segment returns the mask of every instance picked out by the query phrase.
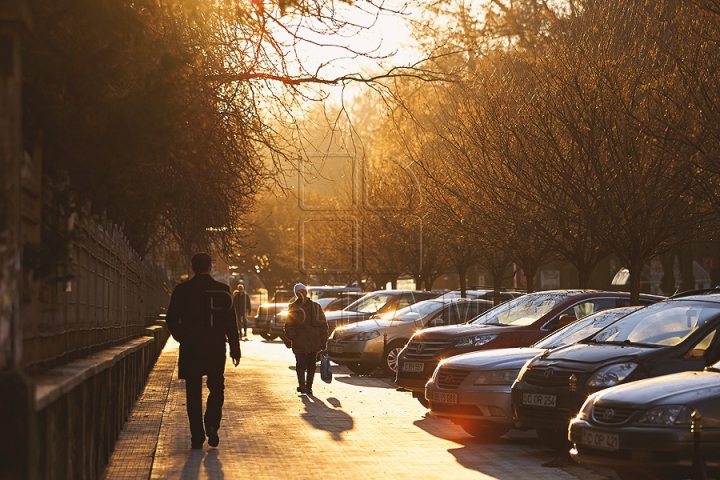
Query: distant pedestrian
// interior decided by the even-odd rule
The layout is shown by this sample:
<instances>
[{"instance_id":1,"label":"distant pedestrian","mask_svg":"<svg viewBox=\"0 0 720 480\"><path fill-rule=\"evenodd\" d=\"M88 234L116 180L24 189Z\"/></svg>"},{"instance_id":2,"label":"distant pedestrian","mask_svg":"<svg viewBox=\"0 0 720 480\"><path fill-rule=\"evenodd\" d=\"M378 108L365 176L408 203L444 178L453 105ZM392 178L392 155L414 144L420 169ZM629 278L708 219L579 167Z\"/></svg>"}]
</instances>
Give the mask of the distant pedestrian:
<instances>
[{"instance_id":1,"label":"distant pedestrian","mask_svg":"<svg viewBox=\"0 0 720 480\"><path fill-rule=\"evenodd\" d=\"M248 316L252 308L250 297L245 292L244 285L240 284L234 294L233 303L238 324L243 329L243 337L247 337L248 320Z\"/></svg>"},{"instance_id":2,"label":"distant pedestrian","mask_svg":"<svg viewBox=\"0 0 720 480\"><path fill-rule=\"evenodd\" d=\"M318 352L325 350L329 333L326 319L321 306L307 297L307 287L300 283L294 286L295 299L288 307L287 320L284 329L285 335L292 343L292 349L296 359L296 370L298 381L297 391L301 393L313 394L312 388L316 366Z\"/></svg>"},{"instance_id":3,"label":"distant pedestrian","mask_svg":"<svg viewBox=\"0 0 720 480\"><path fill-rule=\"evenodd\" d=\"M186 407L190 425L192 449L202 449L207 433L208 444L216 448L219 443L218 433L224 400L224 372L226 360L226 341L230 346L230 355L236 368L240 361L241 355L237 322L232 306L232 299L228 285L218 282L211 277L212 263L211 257L205 253L198 253L192 257L192 268L195 274L191 279L176 286L172 294L166 320L172 335L180 344L179 363L179 378L186 380ZM202 377L207 375L207 386L209 391L204 419L202 413Z\"/></svg>"}]
</instances>

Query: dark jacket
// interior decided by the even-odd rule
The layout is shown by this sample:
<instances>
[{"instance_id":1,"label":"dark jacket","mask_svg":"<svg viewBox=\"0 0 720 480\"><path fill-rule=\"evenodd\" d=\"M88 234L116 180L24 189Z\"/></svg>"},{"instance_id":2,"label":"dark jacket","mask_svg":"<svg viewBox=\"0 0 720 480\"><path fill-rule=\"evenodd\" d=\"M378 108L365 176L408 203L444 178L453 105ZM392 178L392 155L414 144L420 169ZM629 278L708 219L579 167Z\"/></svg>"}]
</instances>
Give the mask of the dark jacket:
<instances>
[{"instance_id":1,"label":"dark jacket","mask_svg":"<svg viewBox=\"0 0 720 480\"><path fill-rule=\"evenodd\" d=\"M288 311L287 320L284 329L285 335L292 343L292 351L299 354L317 352L325 349L329 333L328 326L322 307L308 298L304 304L298 297L288 307Z\"/></svg>"},{"instance_id":2,"label":"dark jacket","mask_svg":"<svg viewBox=\"0 0 720 480\"><path fill-rule=\"evenodd\" d=\"M184 379L189 375L204 375L211 369L223 368L226 358L226 341L230 346L231 357L240 359L240 344L236 318L232 306L232 299L228 285L216 281L208 274L196 274L193 278L176 286L173 292L166 317L167 324L173 337L180 343L179 368L179 377Z\"/></svg>"},{"instance_id":3,"label":"dark jacket","mask_svg":"<svg viewBox=\"0 0 720 480\"><path fill-rule=\"evenodd\" d=\"M245 292L235 295L233 304L238 320L249 314L251 310L251 302L249 296Z\"/></svg>"}]
</instances>

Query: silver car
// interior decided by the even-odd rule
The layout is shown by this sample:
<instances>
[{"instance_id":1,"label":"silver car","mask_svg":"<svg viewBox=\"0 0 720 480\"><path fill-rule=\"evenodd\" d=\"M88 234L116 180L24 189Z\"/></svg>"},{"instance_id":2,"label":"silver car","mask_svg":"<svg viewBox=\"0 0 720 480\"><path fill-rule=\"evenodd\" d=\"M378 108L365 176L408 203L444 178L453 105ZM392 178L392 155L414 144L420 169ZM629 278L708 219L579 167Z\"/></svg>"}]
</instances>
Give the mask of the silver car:
<instances>
[{"instance_id":1,"label":"silver car","mask_svg":"<svg viewBox=\"0 0 720 480\"><path fill-rule=\"evenodd\" d=\"M623 307L599 312L576 321L554 332L530 347L500 349L474 352L451 357L440 364L427 384L425 394L430 406L431 415L449 419L458 424L468 433L474 436L489 439L501 436L514 427L511 405L511 386L523 366L527 361L548 350L575 343L590 336L640 307Z\"/></svg>"},{"instance_id":2,"label":"silver car","mask_svg":"<svg viewBox=\"0 0 720 480\"><path fill-rule=\"evenodd\" d=\"M352 372L359 374L369 374L379 367L388 375L397 371L397 356L413 334L422 328L455 325L464 323L492 307L492 301L457 299L426 300L383 315L379 318L362 321L354 324L336 328L328 341L329 358L336 363L347 366Z\"/></svg>"}]
</instances>

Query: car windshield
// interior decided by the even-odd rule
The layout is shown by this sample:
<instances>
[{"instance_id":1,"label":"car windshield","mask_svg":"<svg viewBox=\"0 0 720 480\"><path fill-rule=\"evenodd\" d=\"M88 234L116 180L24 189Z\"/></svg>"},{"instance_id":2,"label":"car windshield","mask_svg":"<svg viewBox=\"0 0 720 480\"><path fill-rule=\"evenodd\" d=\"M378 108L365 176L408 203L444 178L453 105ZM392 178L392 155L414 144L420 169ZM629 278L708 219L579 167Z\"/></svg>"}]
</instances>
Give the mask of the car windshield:
<instances>
[{"instance_id":1,"label":"car windshield","mask_svg":"<svg viewBox=\"0 0 720 480\"><path fill-rule=\"evenodd\" d=\"M393 296L391 293L375 292L358 300L347 307L345 309L362 313L375 313L384 307Z\"/></svg>"},{"instance_id":2,"label":"car windshield","mask_svg":"<svg viewBox=\"0 0 720 480\"><path fill-rule=\"evenodd\" d=\"M579 293L567 292L555 292L551 293L546 293L528 294L511 300L492 309L477 317L469 322L474 325L482 325L525 326L530 325L552 310L557 305L571 297Z\"/></svg>"},{"instance_id":3,"label":"car windshield","mask_svg":"<svg viewBox=\"0 0 720 480\"><path fill-rule=\"evenodd\" d=\"M594 343L629 344L636 344L659 347L674 346L679 344L720 313L720 305L707 302L687 300L676 300L656 303L631 314L602 330L590 339Z\"/></svg>"},{"instance_id":4,"label":"car windshield","mask_svg":"<svg viewBox=\"0 0 720 480\"><path fill-rule=\"evenodd\" d=\"M386 320L405 322L418 322L423 318L441 309L445 304L444 302L432 300L427 301L422 301L412 305L403 308L395 312L385 314Z\"/></svg>"},{"instance_id":5,"label":"car windshield","mask_svg":"<svg viewBox=\"0 0 720 480\"><path fill-rule=\"evenodd\" d=\"M576 343L592 335L620 319L631 312L635 311L638 307L626 307L614 309L605 310L578 320L554 332L541 340L533 346L534 348L551 349Z\"/></svg>"}]
</instances>

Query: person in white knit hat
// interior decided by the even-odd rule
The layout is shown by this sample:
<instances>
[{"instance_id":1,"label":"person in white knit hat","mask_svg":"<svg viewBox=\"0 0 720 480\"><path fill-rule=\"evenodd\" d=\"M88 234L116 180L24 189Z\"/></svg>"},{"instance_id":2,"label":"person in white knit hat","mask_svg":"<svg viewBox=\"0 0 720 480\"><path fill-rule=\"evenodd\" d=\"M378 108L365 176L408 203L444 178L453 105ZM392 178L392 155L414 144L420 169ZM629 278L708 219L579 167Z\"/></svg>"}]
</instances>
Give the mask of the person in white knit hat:
<instances>
[{"instance_id":1,"label":"person in white knit hat","mask_svg":"<svg viewBox=\"0 0 720 480\"><path fill-rule=\"evenodd\" d=\"M318 352L325 350L329 333L328 325L322 308L319 304L309 299L307 287L303 283L299 283L294 286L296 298L288 307L287 320L284 329L285 336L291 343L291 347L296 358L296 370L298 381L297 391L302 394L313 395L312 389Z\"/></svg>"}]
</instances>

